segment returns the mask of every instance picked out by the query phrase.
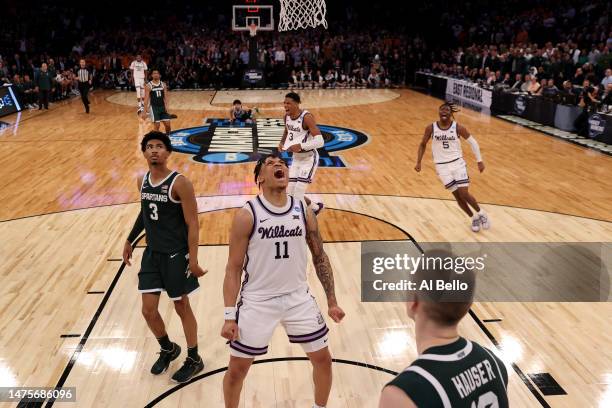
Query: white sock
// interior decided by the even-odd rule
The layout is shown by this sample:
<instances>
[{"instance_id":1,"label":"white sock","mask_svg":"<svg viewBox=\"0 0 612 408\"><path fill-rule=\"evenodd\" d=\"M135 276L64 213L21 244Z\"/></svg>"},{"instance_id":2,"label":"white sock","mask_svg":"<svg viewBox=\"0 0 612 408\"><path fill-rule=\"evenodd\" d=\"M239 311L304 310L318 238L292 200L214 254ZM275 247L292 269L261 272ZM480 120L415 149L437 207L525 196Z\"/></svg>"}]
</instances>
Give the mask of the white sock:
<instances>
[{"instance_id":1,"label":"white sock","mask_svg":"<svg viewBox=\"0 0 612 408\"><path fill-rule=\"evenodd\" d=\"M481 208L482 209L478 212L479 216L480 214L481 216L486 214L484 210Z\"/></svg>"},{"instance_id":2,"label":"white sock","mask_svg":"<svg viewBox=\"0 0 612 408\"><path fill-rule=\"evenodd\" d=\"M479 219L480 217L480 215L478 214L474 214L472 217L473 220Z\"/></svg>"},{"instance_id":3,"label":"white sock","mask_svg":"<svg viewBox=\"0 0 612 408\"><path fill-rule=\"evenodd\" d=\"M326 408L324 406L320 406L315 403L313 406L313 408Z\"/></svg>"}]
</instances>

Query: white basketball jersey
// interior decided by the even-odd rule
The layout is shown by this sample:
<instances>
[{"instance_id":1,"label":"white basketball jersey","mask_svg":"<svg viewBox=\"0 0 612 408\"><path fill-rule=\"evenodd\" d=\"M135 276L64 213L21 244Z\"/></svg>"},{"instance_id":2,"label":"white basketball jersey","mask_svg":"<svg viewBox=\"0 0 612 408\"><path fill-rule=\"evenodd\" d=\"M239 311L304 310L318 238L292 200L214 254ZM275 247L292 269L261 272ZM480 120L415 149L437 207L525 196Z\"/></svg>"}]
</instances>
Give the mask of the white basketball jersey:
<instances>
[{"instance_id":1,"label":"white basketball jersey","mask_svg":"<svg viewBox=\"0 0 612 408\"><path fill-rule=\"evenodd\" d=\"M460 137L457 132L457 124L454 120L448 129L440 129L436 121L433 123L432 144L432 148L434 163L438 164L442 164L454 161L462 157L462 151Z\"/></svg>"},{"instance_id":2,"label":"white basketball jersey","mask_svg":"<svg viewBox=\"0 0 612 408\"><path fill-rule=\"evenodd\" d=\"M139 61L135 60L130 64L130 69L134 71L133 74L135 79L144 79L145 77L145 70L147 70L147 66L145 62L143 61L137 62Z\"/></svg>"},{"instance_id":3,"label":"white basketball jersey","mask_svg":"<svg viewBox=\"0 0 612 408\"><path fill-rule=\"evenodd\" d=\"M284 145L284 149L287 149L291 146L309 141L313 138L309 131L304 129L303 122L305 115L309 113L307 110L303 110L297 119L293 119L288 115L285 116L285 124L287 131L287 137ZM315 149L306 152L294 153L294 157L311 157Z\"/></svg>"},{"instance_id":4,"label":"white basketball jersey","mask_svg":"<svg viewBox=\"0 0 612 408\"><path fill-rule=\"evenodd\" d=\"M244 207L252 213L254 222L243 268L245 274L241 291L241 297L248 300L264 300L293 292L301 288L307 288L306 272L308 259L307 254L305 207L302 201L295 200L292 196L288 196L287 205L283 208L276 207L269 203L261 194L246 203Z\"/></svg>"}]
</instances>

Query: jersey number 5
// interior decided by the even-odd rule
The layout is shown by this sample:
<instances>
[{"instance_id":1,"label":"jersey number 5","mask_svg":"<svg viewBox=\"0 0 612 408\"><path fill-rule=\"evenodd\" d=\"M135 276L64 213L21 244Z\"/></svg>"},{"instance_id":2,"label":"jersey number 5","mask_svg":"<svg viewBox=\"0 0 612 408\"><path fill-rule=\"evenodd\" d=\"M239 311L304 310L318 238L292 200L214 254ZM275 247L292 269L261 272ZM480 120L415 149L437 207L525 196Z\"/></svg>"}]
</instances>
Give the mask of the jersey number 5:
<instances>
[{"instance_id":1,"label":"jersey number 5","mask_svg":"<svg viewBox=\"0 0 612 408\"><path fill-rule=\"evenodd\" d=\"M275 242L276 248L276 254L275 259L279 259L283 258L284 259L289 258L288 251L288 244L287 240L282 242L284 249L284 253L281 257L281 242Z\"/></svg>"},{"instance_id":2,"label":"jersey number 5","mask_svg":"<svg viewBox=\"0 0 612 408\"><path fill-rule=\"evenodd\" d=\"M449 143L447 141L443 141L443 148L448 149L449 147Z\"/></svg>"},{"instance_id":3,"label":"jersey number 5","mask_svg":"<svg viewBox=\"0 0 612 408\"><path fill-rule=\"evenodd\" d=\"M150 218L153 220L158 220L158 208L156 204L154 203L150 203L149 206L150 210L151 208Z\"/></svg>"}]
</instances>

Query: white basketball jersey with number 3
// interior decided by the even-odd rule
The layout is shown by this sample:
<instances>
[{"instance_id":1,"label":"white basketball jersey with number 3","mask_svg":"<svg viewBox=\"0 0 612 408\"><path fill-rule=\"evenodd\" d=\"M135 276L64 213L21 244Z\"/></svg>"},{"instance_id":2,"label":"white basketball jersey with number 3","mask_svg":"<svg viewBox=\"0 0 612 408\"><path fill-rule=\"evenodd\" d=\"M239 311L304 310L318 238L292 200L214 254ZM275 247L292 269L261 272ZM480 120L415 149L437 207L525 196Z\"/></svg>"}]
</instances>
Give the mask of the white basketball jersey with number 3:
<instances>
[{"instance_id":1,"label":"white basketball jersey with number 3","mask_svg":"<svg viewBox=\"0 0 612 408\"><path fill-rule=\"evenodd\" d=\"M288 115L285 116L285 124L287 132L287 137L284 145L284 149L287 149L291 146L302 143L308 141L309 137L312 138L312 137L309 131L304 129L303 122L305 115L309 113L307 110L303 110L297 119L293 119Z\"/></svg>"}]
</instances>

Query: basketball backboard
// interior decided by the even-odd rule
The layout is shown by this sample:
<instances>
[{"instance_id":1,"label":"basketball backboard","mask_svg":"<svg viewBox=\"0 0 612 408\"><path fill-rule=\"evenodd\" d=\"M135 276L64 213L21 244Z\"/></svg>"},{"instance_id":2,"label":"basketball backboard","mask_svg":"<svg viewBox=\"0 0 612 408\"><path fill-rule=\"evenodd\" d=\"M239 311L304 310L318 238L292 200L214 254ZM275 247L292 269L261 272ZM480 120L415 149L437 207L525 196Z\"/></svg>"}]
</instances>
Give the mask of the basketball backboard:
<instances>
[{"instance_id":1,"label":"basketball backboard","mask_svg":"<svg viewBox=\"0 0 612 408\"><path fill-rule=\"evenodd\" d=\"M272 5L234 5L232 8L232 30L237 31L249 31L249 26L254 23L257 27L257 31L273 31L275 28L274 22L273 7Z\"/></svg>"}]
</instances>

